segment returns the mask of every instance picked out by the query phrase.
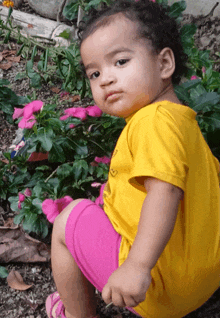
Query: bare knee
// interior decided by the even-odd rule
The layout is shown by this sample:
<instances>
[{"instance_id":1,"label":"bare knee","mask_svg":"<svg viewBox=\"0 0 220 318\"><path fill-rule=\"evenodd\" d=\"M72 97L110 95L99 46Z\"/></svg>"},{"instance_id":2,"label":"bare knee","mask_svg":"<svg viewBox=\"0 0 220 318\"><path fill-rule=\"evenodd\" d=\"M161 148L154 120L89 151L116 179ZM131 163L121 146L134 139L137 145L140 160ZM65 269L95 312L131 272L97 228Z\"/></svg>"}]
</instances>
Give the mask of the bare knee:
<instances>
[{"instance_id":1,"label":"bare knee","mask_svg":"<svg viewBox=\"0 0 220 318\"><path fill-rule=\"evenodd\" d=\"M60 241L64 244L65 244L65 231L67 220L71 212L76 205L84 199L75 199L77 200L73 200L56 218L54 222L53 229L52 239L54 237Z\"/></svg>"}]
</instances>

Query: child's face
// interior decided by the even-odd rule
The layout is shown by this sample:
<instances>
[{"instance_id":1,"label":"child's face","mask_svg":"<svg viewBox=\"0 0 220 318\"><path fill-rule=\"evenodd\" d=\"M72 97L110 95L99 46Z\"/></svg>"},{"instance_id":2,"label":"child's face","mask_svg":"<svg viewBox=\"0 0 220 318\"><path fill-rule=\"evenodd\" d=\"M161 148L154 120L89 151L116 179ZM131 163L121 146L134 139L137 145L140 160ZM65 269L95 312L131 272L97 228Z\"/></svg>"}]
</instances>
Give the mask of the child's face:
<instances>
[{"instance_id":1,"label":"child's face","mask_svg":"<svg viewBox=\"0 0 220 318\"><path fill-rule=\"evenodd\" d=\"M161 67L158 55L152 53L150 45L145 40L135 39L136 33L136 25L120 14L119 18L114 19L110 24L97 30L83 41L80 50L83 64L85 65L87 75L89 79L94 100L96 104L103 112L114 116L126 118L144 106L156 101L163 90L164 86L161 77ZM114 92L118 92L108 97L107 95ZM114 53L115 50L120 50L121 52Z\"/></svg>"}]
</instances>

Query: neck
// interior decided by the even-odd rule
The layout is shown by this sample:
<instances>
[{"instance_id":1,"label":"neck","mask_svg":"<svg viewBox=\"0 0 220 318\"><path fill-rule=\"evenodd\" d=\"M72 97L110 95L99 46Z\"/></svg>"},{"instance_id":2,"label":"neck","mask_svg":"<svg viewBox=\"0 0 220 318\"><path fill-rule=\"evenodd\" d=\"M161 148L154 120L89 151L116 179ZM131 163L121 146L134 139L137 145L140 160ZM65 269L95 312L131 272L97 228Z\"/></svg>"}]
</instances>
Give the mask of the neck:
<instances>
[{"instance_id":1,"label":"neck","mask_svg":"<svg viewBox=\"0 0 220 318\"><path fill-rule=\"evenodd\" d=\"M169 82L169 83L165 85L163 89L161 91L152 102L153 103L160 101L168 100L169 101L175 103L183 105L177 97L174 91L174 90L172 82Z\"/></svg>"}]
</instances>

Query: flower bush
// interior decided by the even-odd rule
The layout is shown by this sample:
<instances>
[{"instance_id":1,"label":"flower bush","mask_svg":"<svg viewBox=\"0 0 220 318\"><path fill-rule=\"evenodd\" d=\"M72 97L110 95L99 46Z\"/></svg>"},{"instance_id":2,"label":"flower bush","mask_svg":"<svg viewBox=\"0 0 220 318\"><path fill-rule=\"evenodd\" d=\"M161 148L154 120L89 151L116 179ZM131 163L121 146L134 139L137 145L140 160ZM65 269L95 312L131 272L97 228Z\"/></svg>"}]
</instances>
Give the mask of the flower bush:
<instances>
[{"instance_id":1,"label":"flower bush","mask_svg":"<svg viewBox=\"0 0 220 318\"><path fill-rule=\"evenodd\" d=\"M61 111L56 111L56 105L44 103L38 100L33 102L28 101L23 108L19 108L14 104L14 112L9 112L18 126L24 128L24 135L25 141L18 145L19 150L23 149L19 156L15 156L12 161L10 153L5 153L6 162L0 162L0 198L5 202L10 202L11 209L17 213L14 219L15 224L22 224L25 231L35 233L43 237L47 236L49 230L55 218L71 200L84 197L90 199L100 205L104 204L102 194L108 175L110 160L117 140L126 123L123 119L105 114L95 105L84 107L74 107ZM195 47L193 36L196 31L196 25L186 24L180 29L184 48L189 57L188 65L189 69L187 76L180 85L175 87L175 91L179 99L197 112L196 118L204 136L215 156L220 160L220 73L213 71L213 62L209 58L209 51L200 51ZM186 6L185 1L174 2L170 7L167 0L155 0L169 8L169 13L179 19ZM70 48L67 54L67 62L73 59ZM80 78L79 90L81 91L83 82ZM61 94L69 94L67 91Z\"/></svg>"}]
</instances>

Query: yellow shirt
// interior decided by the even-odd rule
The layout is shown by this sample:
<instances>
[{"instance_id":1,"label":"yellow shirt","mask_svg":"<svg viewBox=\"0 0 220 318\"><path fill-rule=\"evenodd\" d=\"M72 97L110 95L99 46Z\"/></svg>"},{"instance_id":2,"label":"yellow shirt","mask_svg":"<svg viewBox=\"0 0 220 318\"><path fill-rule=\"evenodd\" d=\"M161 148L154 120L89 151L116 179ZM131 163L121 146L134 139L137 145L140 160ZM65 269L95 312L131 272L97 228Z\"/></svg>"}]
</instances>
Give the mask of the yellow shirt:
<instances>
[{"instance_id":1,"label":"yellow shirt","mask_svg":"<svg viewBox=\"0 0 220 318\"><path fill-rule=\"evenodd\" d=\"M126 124L118 140L112 156L108 178L103 195L104 204L103 208L114 228L122 237L119 255L119 266L125 261L136 235L143 202L147 194L145 187L137 182L136 177L143 176L151 176L179 187L184 190L184 199L180 201L176 223L170 239L152 271L152 282L147 292L145 301L133 309L143 317L150 318L180 318L199 307L219 288L220 274L220 211L219 162L213 155L202 134L196 119L196 112L189 107L167 101L147 105L126 119Z\"/></svg>"}]
</instances>

